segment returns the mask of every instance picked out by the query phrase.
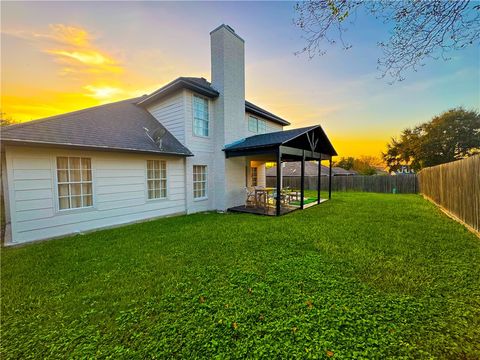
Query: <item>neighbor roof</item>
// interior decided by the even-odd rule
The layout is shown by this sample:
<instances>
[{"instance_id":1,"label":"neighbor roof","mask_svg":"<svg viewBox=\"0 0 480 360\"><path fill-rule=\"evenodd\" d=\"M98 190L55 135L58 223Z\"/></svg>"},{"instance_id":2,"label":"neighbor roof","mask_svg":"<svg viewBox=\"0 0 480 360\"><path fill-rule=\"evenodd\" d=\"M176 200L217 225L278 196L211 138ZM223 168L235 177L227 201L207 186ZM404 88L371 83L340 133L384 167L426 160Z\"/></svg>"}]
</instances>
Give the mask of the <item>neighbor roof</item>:
<instances>
[{"instance_id":1,"label":"neighbor roof","mask_svg":"<svg viewBox=\"0 0 480 360\"><path fill-rule=\"evenodd\" d=\"M301 163L297 161L295 162L287 162L283 163L282 170L282 176L288 176L290 177L301 176ZM317 176L318 172L318 163L311 161L305 161L305 176ZM276 166L274 166L266 169L266 176L276 176ZM323 165L322 166L321 174L327 176L329 173L329 168Z\"/></svg>"},{"instance_id":2,"label":"neighbor roof","mask_svg":"<svg viewBox=\"0 0 480 360\"><path fill-rule=\"evenodd\" d=\"M219 92L212 87L210 82L208 82L205 78L191 77L179 77L171 82L150 94L145 96L145 97L137 103L142 106L147 106L161 98L172 94L176 91L182 88L186 88L210 98L215 98L219 96ZM291 123L281 118L266 110L248 101L245 101L245 111L264 118L287 127Z\"/></svg>"},{"instance_id":3,"label":"neighbor roof","mask_svg":"<svg viewBox=\"0 0 480 360\"><path fill-rule=\"evenodd\" d=\"M320 125L313 126L288 130L262 134L251 136L225 146L224 150L228 152L235 151L235 152L245 150L259 148L267 148L277 146L284 145L297 139L302 136L315 131L320 135L319 142L320 152L333 156L338 155Z\"/></svg>"},{"instance_id":4,"label":"neighbor roof","mask_svg":"<svg viewBox=\"0 0 480 360\"><path fill-rule=\"evenodd\" d=\"M287 176L292 177L301 176L301 162L287 162L283 163L282 170L282 176ZM305 176L317 176L318 172L318 163L310 161L305 161ZM332 167L332 176L338 176L357 175L358 173L353 170L346 170L342 168L336 167ZM266 176L276 176L276 166L272 166L266 170ZM321 172L322 176L328 176L329 172L329 167L322 165L322 169Z\"/></svg>"},{"instance_id":5,"label":"neighbor roof","mask_svg":"<svg viewBox=\"0 0 480 360\"><path fill-rule=\"evenodd\" d=\"M150 113L136 104L141 97L90 108L47 118L2 128L1 138L3 143L49 145L125 151L130 151L188 156L194 155L184 146L166 129L160 148L149 135L159 128L164 128Z\"/></svg>"},{"instance_id":6,"label":"neighbor roof","mask_svg":"<svg viewBox=\"0 0 480 360\"><path fill-rule=\"evenodd\" d=\"M338 175L358 175L358 172L354 170L347 170L340 167L333 167L332 170L333 171Z\"/></svg>"}]
</instances>

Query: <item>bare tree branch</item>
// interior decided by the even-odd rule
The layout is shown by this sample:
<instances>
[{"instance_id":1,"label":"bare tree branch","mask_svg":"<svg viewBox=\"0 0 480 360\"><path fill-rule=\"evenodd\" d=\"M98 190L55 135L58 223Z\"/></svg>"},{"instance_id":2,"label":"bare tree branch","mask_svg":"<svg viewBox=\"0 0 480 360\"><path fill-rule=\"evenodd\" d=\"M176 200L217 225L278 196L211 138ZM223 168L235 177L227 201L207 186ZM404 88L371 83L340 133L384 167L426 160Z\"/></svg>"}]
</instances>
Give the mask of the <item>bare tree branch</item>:
<instances>
[{"instance_id":1,"label":"bare tree branch","mask_svg":"<svg viewBox=\"0 0 480 360\"><path fill-rule=\"evenodd\" d=\"M353 46L343 39L349 23L353 23L356 19L351 16L362 10L384 23L393 25L388 42L376 43L383 51L383 56L378 59L378 67L382 78L386 77L390 78L391 82L402 81L408 71L416 71L423 66L428 58L448 60L448 54L452 51L461 49L471 45L478 45L480 37L480 5L476 5L470 0L379 0L375 1L359 0L352 1L344 0L322 0L297 3L295 24L303 30L306 46L296 54L307 53L309 58L326 53L326 46L335 44L339 41L343 49L347 50Z\"/></svg>"}]
</instances>

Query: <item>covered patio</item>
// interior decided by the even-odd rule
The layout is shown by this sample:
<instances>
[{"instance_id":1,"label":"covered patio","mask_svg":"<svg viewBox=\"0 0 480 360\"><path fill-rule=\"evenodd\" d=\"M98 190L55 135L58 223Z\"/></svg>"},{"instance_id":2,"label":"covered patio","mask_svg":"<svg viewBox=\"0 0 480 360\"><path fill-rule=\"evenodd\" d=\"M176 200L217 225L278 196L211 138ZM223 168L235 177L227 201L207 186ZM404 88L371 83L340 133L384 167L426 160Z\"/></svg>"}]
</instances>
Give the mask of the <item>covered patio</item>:
<instances>
[{"instance_id":1,"label":"covered patio","mask_svg":"<svg viewBox=\"0 0 480 360\"><path fill-rule=\"evenodd\" d=\"M319 204L327 200L320 197L321 177L318 175L317 194L315 199L305 199L305 161L318 161L319 170L321 166L321 160L329 160L328 193L328 199L331 199L332 159L337 153L320 125L307 127L252 136L225 146L224 150L226 158L245 157L248 162L273 162L277 163L276 186L272 188L262 187L255 187L249 190L247 181L245 205L233 207L227 210L234 212L244 212L264 215L277 216L285 214L298 209L302 209ZM283 162L301 162L301 189L291 189L282 187L282 166Z\"/></svg>"}]
</instances>

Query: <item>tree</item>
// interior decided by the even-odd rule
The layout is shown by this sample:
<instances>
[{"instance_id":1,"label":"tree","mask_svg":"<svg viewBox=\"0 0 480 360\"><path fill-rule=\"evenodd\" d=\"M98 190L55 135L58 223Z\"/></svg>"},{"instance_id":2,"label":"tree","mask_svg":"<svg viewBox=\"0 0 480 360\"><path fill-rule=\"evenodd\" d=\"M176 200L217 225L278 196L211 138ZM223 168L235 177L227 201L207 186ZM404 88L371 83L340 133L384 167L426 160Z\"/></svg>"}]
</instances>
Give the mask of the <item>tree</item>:
<instances>
[{"instance_id":1,"label":"tree","mask_svg":"<svg viewBox=\"0 0 480 360\"><path fill-rule=\"evenodd\" d=\"M393 26L389 41L376 43L383 51L383 57L378 59L378 68L381 72L382 77L388 76L394 81L400 81L404 79L404 73L410 70L417 71L419 67L424 65L427 58L448 60L448 52L478 44L480 37L480 6L469 0L433 0L411 1L387 0L320 0L301 2L297 3L295 24L305 33L306 46L299 53L305 52L311 57L325 54L325 44L333 45L339 41L344 49L349 49L352 45L344 40L344 34L347 29L346 22L354 23L357 13L362 10L375 18Z\"/></svg>"},{"instance_id":2,"label":"tree","mask_svg":"<svg viewBox=\"0 0 480 360\"><path fill-rule=\"evenodd\" d=\"M5 113L0 110L0 126L5 126L12 125L18 123L13 117L9 116Z\"/></svg>"},{"instance_id":3,"label":"tree","mask_svg":"<svg viewBox=\"0 0 480 360\"><path fill-rule=\"evenodd\" d=\"M352 157L348 157L346 158L342 157L339 161L335 162L334 166L342 168L346 170L352 170L354 165L354 160L356 160Z\"/></svg>"},{"instance_id":4,"label":"tree","mask_svg":"<svg viewBox=\"0 0 480 360\"><path fill-rule=\"evenodd\" d=\"M462 108L454 108L432 118L432 120L415 127L412 129L408 128L403 130L399 138L392 138L390 143L387 146L387 151L383 154L383 158L391 171L396 171L403 165L410 165L413 170L417 171L424 167L432 166L457 160L476 154L480 154L480 113L474 110L468 111Z\"/></svg>"},{"instance_id":5,"label":"tree","mask_svg":"<svg viewBox=\"0 0 480 360\"><path fill-rule=\"evenodd\" d=\"M350 157L342 158L334 164L336 166L342 168L346 170L353 170L357 171L360 175L375 175L377 170L376 167L379 162L375 157L367 156L362 156L358 158Z\"/></svg>"}]
</instances>

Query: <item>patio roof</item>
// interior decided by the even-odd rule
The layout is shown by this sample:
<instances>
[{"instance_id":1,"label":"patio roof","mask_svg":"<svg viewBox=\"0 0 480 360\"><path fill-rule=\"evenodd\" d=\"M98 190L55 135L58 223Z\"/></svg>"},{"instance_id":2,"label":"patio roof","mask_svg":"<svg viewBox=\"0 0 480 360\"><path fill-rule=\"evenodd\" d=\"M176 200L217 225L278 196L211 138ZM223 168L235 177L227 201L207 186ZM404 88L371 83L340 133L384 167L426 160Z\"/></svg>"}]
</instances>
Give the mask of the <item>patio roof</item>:
<instances>
[{"instance_id":1,"label":"patio roof","mask_svg":"<svg viewBox=\"0 0 480 360\"><path fill-rule=\"evenodd\" d=\"M337 154L333 146L320 125L313 126L289 130L251 136L225 146L224 150L227 158L231 157L255 155L271 153L276 154L281 153L283 158L297 160L305 155L305 159L330 159Z\"/></svg>"}]
</instances>

